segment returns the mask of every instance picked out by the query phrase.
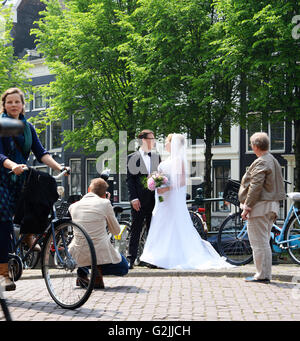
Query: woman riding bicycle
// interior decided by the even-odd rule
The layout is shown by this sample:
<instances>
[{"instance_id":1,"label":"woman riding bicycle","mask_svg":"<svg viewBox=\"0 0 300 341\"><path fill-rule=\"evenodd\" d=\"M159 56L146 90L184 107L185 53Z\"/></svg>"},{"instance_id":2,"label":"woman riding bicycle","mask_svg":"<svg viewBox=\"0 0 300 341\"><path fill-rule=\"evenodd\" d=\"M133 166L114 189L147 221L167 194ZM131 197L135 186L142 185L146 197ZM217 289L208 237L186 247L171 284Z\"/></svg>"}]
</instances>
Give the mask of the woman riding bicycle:
<instances>
[{"instance_id":1,"label":"woman riding bicycle","mask_svg":"<svg viewBox=\"0 0 300 341\"><path fill-rule=\"evenodd\" d=\"M31 151L33 152L39 162L43 163L54 170L61 171L64 167L57 163L45 149L42 145L32 124L28 122L25 117L25 100L23 92L17 88L10 88L3 93L1 97L0 110L0 117L4 117L12 119L21 120L24 125L24 132L18 136L14 137L0 137L0 275L4 276L5 280L5 291L15 290L15 283L9 279L8 272L8 256L10 244L10 234L13 229L13 218L17 201L26 177L24 170ZM26 243L31 246L33 242L33 234L26 235Z\"/></svg>"}]
</instances>

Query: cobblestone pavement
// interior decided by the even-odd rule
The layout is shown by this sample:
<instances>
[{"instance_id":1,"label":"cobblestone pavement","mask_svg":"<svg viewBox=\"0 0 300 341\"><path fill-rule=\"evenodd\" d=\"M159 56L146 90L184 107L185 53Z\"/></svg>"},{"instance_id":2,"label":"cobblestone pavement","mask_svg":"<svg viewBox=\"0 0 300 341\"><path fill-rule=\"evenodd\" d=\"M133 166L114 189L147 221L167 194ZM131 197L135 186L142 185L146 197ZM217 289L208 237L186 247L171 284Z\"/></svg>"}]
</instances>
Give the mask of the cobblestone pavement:
<instances>
[{"instance_id":1,"label":"cobblestone pavement","mask_svg":"<svg viewBox=\"0 0 300 341\"><path fill-rule=\"evenodd\" d=\"M39 270L25 270L22 279L17 282L17 291L5 293L13 320L18 321L230 321L271 321L286 320L300 321L300 267L291 265L279 265L273 266L273 281L269 284L244 282L244 277L253 274L254 266L250 265L222 271L176 271L157 269L152 269L137 267L124 277L115 277L109 276L104 278L106 288L102 290L94 290L88 301L81 307L75 310L65 310L57 306L49 295ZM4 319L0 309L0 321Z\"/></svg>"}]
</instances>

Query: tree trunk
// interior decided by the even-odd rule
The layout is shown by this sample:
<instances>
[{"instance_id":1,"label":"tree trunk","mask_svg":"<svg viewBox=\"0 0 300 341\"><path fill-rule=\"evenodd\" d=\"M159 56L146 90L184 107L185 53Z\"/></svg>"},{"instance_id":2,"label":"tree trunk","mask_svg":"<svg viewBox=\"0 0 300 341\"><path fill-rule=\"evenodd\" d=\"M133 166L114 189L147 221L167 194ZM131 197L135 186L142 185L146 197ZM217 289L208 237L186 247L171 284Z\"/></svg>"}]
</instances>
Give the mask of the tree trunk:
<instances>
[{"instance_id":1,"label":"tree trunk","mask_svg":"<svg viewBox=\"0 0 300 341\"><path fill-rule=\"evenodd\" d=\"M246 77L245 73L242 72L240 76L240 82L239 86L240 96L240 109L242 125L244 126L246 121L247 121L247 110L248 112L247 103L247 94Z\"/></svg>"},{"instance_id":2,"label":"tree trunk","mask_svg":"<svg viewBox=\"0 0 300 341\"><path fill-rule=\"evenodd\" d=\"M204 198L211 198L212 189L211 172L212 166L211 168L213 154L212 153L212 145L213 139L212 128L210 124L208 124L205 128L205 161L205 165L204 186ZM211 203L209 202L205 204L205 210L208 230L211 230Z\"/></svg>"}]
</instances>

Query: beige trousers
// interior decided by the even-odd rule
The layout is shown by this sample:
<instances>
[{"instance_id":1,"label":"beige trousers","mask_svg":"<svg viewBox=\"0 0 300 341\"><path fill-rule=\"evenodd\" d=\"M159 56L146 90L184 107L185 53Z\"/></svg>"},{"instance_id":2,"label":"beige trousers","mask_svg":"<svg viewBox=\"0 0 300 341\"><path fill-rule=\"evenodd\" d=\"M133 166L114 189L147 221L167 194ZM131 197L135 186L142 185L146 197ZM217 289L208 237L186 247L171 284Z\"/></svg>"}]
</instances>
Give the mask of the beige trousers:
<instances>
[{"instance_id":1,"label":"beige trousers","mask_svg":"<svg viewBox=\"0 0 300 341\"><path fill-rule=\"evenodd\" d=\"M250 244L252 248L253 254L254 263L256 268L256 274L253 276L257 279L267 279L271 280L272 255L272 251L270 245L270 234L273 222L275 221L277 215L273 212L270 212L265 215L249 218L247 227Z\"/></svg>"}]
</instances>

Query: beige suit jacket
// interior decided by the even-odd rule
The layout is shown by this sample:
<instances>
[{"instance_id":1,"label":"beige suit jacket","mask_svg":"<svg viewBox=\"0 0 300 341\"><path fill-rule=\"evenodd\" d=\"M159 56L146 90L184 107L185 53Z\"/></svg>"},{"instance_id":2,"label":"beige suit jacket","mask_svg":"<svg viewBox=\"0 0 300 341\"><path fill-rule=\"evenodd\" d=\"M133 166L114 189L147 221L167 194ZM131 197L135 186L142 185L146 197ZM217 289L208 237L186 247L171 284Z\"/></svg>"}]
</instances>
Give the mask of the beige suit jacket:
<instances>
[{"instance_id":1,"label":"beige suit jacket","mask_svg":"<svg viewBox=\"0 0 300 341\"><path fill-rule=\"evenodd\" d=\"M106 264L111 263L115 264L121 262L121 256L114 248L110 241L110 238L107 232L107 225L110 232L114 235L120 234L120 227L114 213L113 208L109 200L101 198L97 195L91 192L84 196L81 200L71 205L69 209L73 221L83 226L91 238L95 248L97 260L97 264ZM86 246L83 245L81 240L75 236L70 246L70 252L77 262L79 266L86 266L91 264L86 250Z\"/></svg>"},{"instance_id":2,"label":"beige suit jacket","mask_svg":"<svg viewBox=\"0 0 300 341\"><path fill-rule=\"evenodd\" d=\"M239 199L242 204L245 204L251 208L259 201L279 201L285 199L286 195L284 185L281 168L277 160L268 152L255 160L250 166L242 179L239 191Z\"/></svg>"}]
</instances>

